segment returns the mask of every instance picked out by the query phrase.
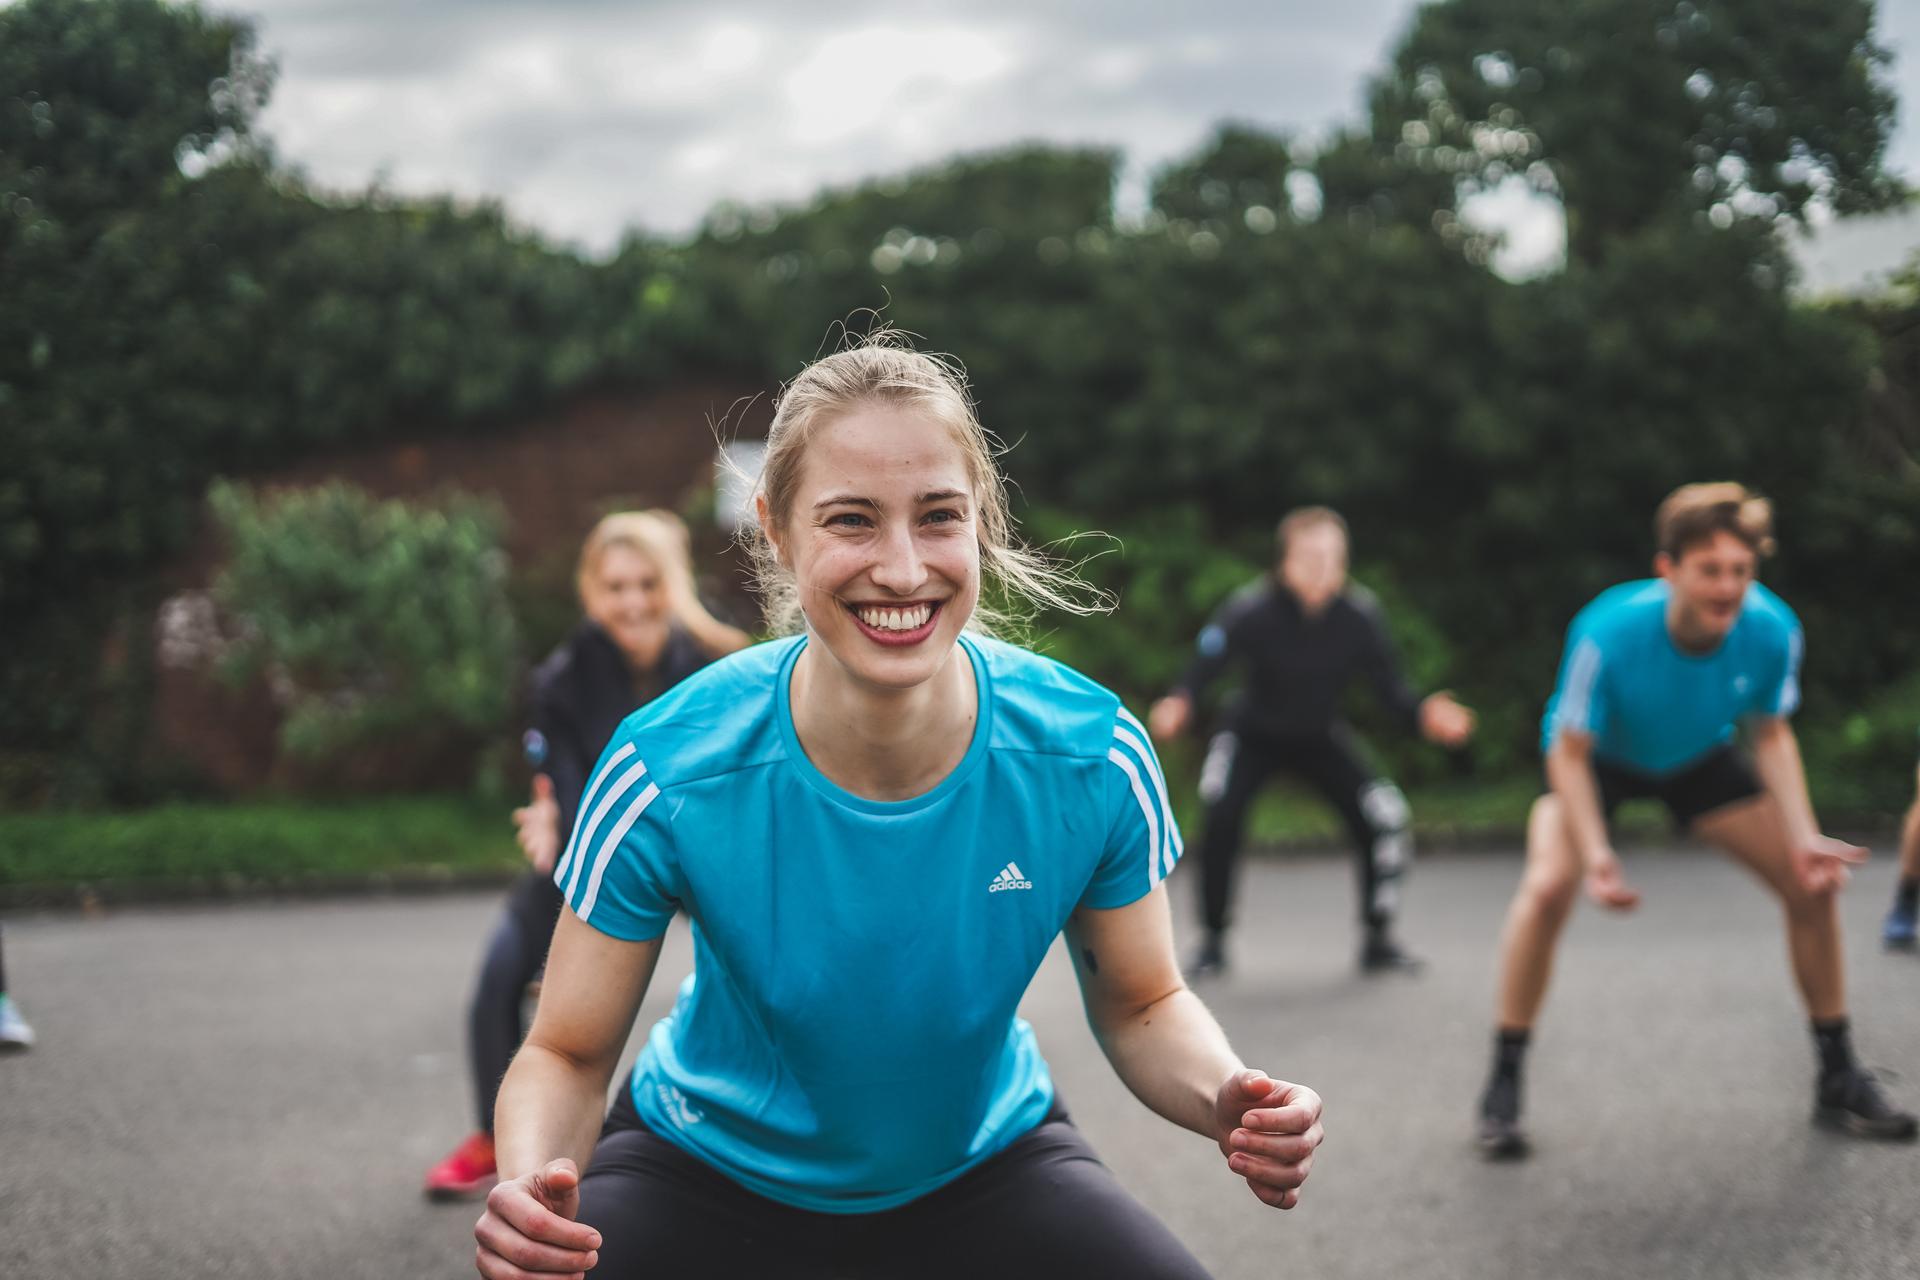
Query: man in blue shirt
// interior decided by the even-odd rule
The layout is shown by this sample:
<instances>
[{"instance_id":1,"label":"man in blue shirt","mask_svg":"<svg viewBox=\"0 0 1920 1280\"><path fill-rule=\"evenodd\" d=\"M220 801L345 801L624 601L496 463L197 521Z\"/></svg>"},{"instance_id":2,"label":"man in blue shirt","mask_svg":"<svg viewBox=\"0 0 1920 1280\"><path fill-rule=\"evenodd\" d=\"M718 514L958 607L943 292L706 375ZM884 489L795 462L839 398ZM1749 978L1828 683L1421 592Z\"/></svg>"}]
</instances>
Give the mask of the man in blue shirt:
<instances>
[{"instance_id":1,"label":"man in blue shirt","mask_svg":"<svg viewBox=\"0 0 1920 1280\"><path fill-rule=\"evenodd\" d=\"M1522 1156L1528 1147L1519 1123L1521 1063L1549 979L1555 944L1583 881L1588 895L1609 910L1628 911L1639 902L1612 847L1607 821L1620 802L1643 797L1659 798L1679 824L1748 866L1783 903L1795 978L1810 1016L1819 1062L1815 1122L1866 1137L1913 1138L1917 1120L1885 1100L1872 1076L1856 1065L1850 1044L1836 894L1865 851L1819 833L1789 717L1798 708L1802 633L1792 610L1754 579L1758 561L1772 550L1770 506L1736 483L1686 485L1669 496L1656 515L1656 579L1624 584L1602 593L1575 618L1542 729L1549 793L1536 801L1530 816L1526 868L1505 927L1494 1068L1480 1104L1479 1141L1490 1157ZM1752 763L1733 745L1737 726L1746 728Z\"/></svg>"}]
</instances>

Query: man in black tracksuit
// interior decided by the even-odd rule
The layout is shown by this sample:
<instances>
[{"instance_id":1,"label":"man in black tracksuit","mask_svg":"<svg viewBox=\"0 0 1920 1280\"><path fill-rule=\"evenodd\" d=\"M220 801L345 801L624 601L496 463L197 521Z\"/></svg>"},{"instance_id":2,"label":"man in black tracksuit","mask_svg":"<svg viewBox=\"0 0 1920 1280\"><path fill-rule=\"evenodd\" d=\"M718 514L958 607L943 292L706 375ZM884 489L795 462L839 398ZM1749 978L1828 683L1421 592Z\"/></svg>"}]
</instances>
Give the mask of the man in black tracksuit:
<instances>
[{"instance_id":1,"label":"man in black tracksuit","mask_svg":"<svg viewBox=\"0 0 1920 1280\"><path fill-rule=\"evenodd\" d=\"M1365 675L1384 709L1408 729L1451 748L1471 736L1474 715L1443 691L1420 699L1405 681L1374 597L1347 579L1347 538L1344 520L1327 508L1304 508L1280 522L1277 574L1236 592L1200 634L1194 659L1171 693L1154 705L1149 722L1156 737L1168 739L1184 730L1207 687L1230 667L1241 668L1245 683L1208 746L1199 791L1206 808L1201 853L1205 938L1188 976L1210 976L1224 968L1224 942L1246 815L1261 787L1277 772L1288 772L1313 786L1339 813L1355 845L1364 942L1360 962L1366 971L1418 967L1390 935L1400 879L1411 856L1410 814L1404 796L1390 780L1375 776L1363 759L1354 733L1340 716L1340 696L1356 671Z\"/></svg>"}]
</instances>

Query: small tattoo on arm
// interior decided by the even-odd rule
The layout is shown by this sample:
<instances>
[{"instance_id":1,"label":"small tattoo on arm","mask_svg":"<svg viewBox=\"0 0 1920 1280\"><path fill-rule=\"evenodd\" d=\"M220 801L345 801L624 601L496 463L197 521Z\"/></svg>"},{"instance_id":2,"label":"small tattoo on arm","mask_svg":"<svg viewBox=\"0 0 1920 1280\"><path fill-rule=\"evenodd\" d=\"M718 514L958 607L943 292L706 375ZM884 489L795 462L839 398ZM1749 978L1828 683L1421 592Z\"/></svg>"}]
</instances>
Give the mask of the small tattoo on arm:
<instances>
[{"instance_id":1,"label":"small tattoo on arm","mask_svg":"<svg viewBox=\"0 0 1920 1280\"><path fill-rule=\"evenodd\" d=\"M1096 956L1092 949L1083 947L1082 955L1088 974L1098 975L1098 964Z\"/></svg>"}]
</instances>

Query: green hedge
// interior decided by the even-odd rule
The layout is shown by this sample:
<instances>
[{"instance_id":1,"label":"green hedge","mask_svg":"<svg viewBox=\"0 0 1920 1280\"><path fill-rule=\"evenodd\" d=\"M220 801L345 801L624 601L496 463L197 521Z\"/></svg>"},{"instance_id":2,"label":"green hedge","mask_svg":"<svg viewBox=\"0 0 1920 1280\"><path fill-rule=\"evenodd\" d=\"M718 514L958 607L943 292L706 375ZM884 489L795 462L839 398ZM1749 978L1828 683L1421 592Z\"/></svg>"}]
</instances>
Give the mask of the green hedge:
<instances>
[{"instance_id":1,"label":"green hedge","mask_svg":"<svg viewBox=\"0 0 1920 1280\"><path fill-rule=\"evenodd\" d=\"M671 244L635 234L605 263L547 244L484 204L313 195L250 134L273 78L249 23L158 0L23 0L0 11L0 458L0 802L140 801L156 789L136 766L141 670L101 671L109 632L137 650L155 589L146 577L200 525L207 485L332 447L431 431L480 432L599 382L646 388L716 371L769 388L837 339L836 323L868 307L963 359L1021 490L1071 523L1179 540L1142 550L1122 639L1060 627L1065 649L1124 684L1155 685L1182 659L1197 611L1216 594L1212 555L1258 559L1279 512L1304 501L1334 504L1351 519L1359 575L1387 597L1416 671L1453 686L1484 715L1477 759L1497 775L1530 767L1533 723L1569 616L1602 586L1646 571L1652 507L1682 481L1736 476L1777 499L1783 552L1767 574L1808 623L1807 724L1890 723L1811 739L1881 777L1901 765L1888 699L1919 667L1920 513L1916 294L1864 309L1799 305L1777 230L1816 179L1840 209L1882 206L1899 194L1881 161L1894 107L1869 3L1841 0L1781 20L1716 2L1665 34L1637 0L1516 8L1507 0L1441 0L1416 14L1368 95L1369 117L1312 155L1283 137L1231 126L1157 175L1144 219L1115 218L1116 153L1026 146L825 193L797 208L717 208L697 236ZM1490 245L1457 217L1459 192L1516 176L1565 201L1575 224L1573 266L1518 286L1485 269Z\"/></svg>"},{"instance_id":2,"label":"green hedge","mask_svg":"<svg viewBox=\"0 0 1920 1280\"><path fill-rule=\"evenodd\" d=\"M454 873L509 872L523 863L504 809L459 798L427 796L358 800L349 804L325 805L287 800L236 804L174 803L136 812L0 814L0 886L63 885L98 882L295 881L305 878L383 875L402 870L441 870Z\"/></svg>"}]
</instances>

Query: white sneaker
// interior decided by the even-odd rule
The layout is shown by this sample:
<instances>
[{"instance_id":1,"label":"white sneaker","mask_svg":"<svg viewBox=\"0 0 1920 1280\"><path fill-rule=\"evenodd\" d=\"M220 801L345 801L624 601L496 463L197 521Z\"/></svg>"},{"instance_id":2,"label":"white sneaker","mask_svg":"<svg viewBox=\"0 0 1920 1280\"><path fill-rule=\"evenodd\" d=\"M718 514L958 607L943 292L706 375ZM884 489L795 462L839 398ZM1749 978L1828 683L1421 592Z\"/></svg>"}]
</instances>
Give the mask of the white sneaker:
<instances>
[{"instance_id":1,"label":"white sneaker","mask_svg":"<svg viewBox=\"0 0 1920 1280\"><path fill-rule=\"evenodd\" d=\"M8 997L0 994L0 1050L16 1050L29 1048L35 1042L35 1034L31 1027L20 1015L17 1009Z\"/></svg>"}]
</instances>

